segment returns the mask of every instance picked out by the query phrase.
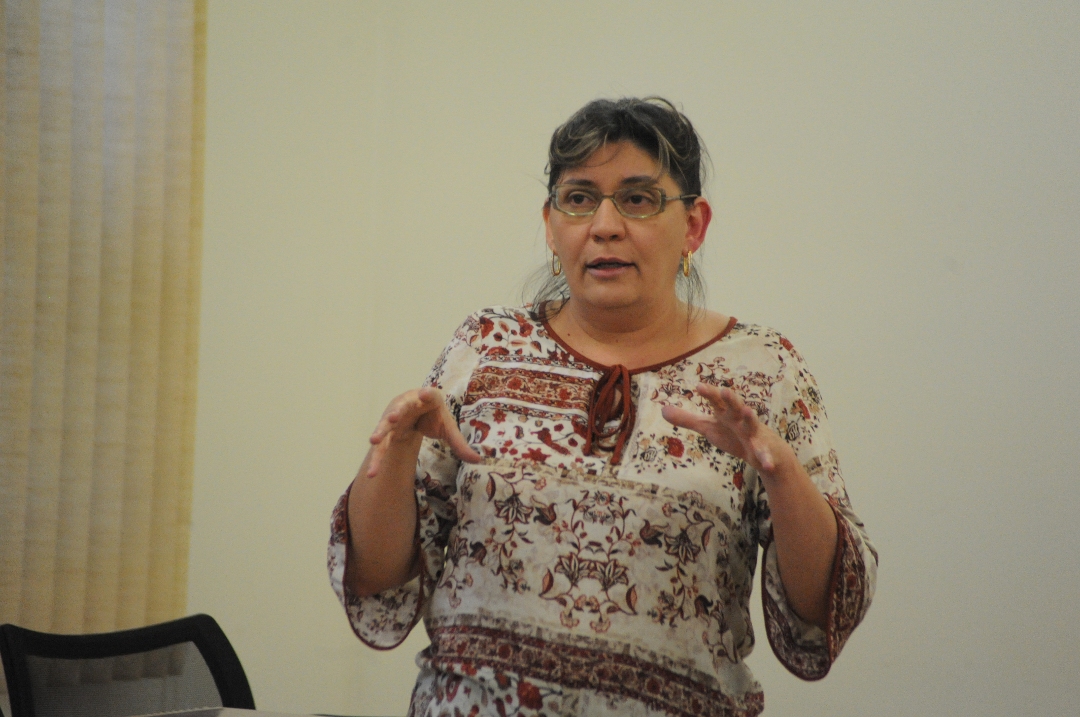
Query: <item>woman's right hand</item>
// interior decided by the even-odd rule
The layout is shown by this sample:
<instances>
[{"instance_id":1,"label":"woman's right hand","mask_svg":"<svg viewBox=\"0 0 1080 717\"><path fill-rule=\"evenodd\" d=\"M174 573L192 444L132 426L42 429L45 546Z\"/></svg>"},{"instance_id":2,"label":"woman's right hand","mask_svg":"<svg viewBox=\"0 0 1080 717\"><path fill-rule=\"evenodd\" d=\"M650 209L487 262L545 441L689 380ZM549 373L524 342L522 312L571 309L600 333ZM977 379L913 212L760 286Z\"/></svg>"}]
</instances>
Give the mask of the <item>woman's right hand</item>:
<instances>
[{"instance_id":1,"label":"woman's right hand","mask_svg":"<svg viewBox=\"0 0 1080 717\"><path fill-rule=\"evenodd\" d=\"M445 442L456 457L464 462L475 463L482 460L482 456L467 443L445 401L442 392L432 386L408 391L394 398L387 407L369 440L372 445L366 472L368 478L376 478L389 453L400 446L411 453L418 450L420 441L425 437Z\"/></svg>"}]
</instances>

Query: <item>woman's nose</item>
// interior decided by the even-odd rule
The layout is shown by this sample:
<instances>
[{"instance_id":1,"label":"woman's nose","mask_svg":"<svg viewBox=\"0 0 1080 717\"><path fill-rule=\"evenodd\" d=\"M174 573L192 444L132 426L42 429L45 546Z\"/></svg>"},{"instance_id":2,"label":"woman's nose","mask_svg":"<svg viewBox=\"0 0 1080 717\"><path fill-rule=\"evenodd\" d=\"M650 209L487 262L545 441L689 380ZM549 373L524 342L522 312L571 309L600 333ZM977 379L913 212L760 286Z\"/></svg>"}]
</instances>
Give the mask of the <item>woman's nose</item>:
<instances>
[{"instance_id":1,"label":"woman's nose","mask_svg":"<svg viewBox=\"0 0 1080 717\"><path fill-rule=\"evenodd\" d=\"M625 220L616 207L612 198L606 196L600 203L594 215L591 228L593 236L602 240L621 238L625 231Z\"/></svg>"}]
</instances>

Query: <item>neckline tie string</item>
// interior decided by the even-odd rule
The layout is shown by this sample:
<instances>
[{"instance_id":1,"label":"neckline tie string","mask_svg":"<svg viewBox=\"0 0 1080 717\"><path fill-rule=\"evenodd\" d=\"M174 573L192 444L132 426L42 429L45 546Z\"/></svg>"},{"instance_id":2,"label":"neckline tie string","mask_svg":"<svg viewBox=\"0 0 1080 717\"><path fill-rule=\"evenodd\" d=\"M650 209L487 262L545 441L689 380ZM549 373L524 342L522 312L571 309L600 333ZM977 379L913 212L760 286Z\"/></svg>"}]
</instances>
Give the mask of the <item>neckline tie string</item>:
<instances>
[{"instance_id":1,"label":"neckline tie string","mask_svg":"<svg viewBox=\"0 0 1080 717\"><path fill-rule=\"evenodd\" d=\"M600 442L617 436L613 450L612 463L617 465L621 459L623 449L635 422L635 409L631 395L631 376L627 366L617 364L608 368L598 382L590 401L587 430L584 451L587 455L591 455L595 449L607 451L612 449ZM617 425L607 426L617 420Z\"/></svg>"}]
</instances>

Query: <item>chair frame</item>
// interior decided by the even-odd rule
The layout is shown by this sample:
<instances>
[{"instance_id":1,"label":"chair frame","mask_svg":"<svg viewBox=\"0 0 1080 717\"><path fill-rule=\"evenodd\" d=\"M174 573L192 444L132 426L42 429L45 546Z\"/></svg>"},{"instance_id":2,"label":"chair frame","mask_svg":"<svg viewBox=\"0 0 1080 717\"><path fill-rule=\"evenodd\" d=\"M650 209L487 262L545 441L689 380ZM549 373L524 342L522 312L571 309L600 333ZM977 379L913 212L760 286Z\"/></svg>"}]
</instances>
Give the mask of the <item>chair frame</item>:
<instances>
[{"instance_id":1,"label":"chair frame","mask_svg":"<svg viewBox=\"0 0 1080 717\"><path fill-rule=\"evenodd\" d=\"M196 614L168 622L121 631L81 635L68 635L38 632L10 624L0 625L0 652L7 681L12 717L35 717L30 675L26 656L60 659L95 659L142 653L190 641L198 648L216 684L224 708L255 709L254 699L245 672L233 647L216 621L208 615Z\"/></svg>"}]
</instances>

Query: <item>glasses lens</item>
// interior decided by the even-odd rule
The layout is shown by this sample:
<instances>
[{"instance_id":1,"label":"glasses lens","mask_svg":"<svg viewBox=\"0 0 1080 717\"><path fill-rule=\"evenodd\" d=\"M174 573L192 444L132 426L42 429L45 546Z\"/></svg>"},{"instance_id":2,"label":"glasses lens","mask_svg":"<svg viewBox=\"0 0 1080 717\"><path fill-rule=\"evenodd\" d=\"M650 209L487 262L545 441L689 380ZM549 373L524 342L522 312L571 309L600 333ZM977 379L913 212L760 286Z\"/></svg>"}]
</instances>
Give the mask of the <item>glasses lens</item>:
<instances>
[{"instance_id":1,"label":"glasses lens","mask_svg":"<svg viewBox=\"0 0 1080 717\"><path fill-rule=\"evenodd\" d=\"M614 196L614 200L620 212L628 216L642 218L654 215L660 212L663 204L663 193L657 188L625 188L617 191Z\"/></svg>"},{"instance_id":2,"label":"glasses lens","mask_svg":"<svg viewBox=\"0 0 1080 717\"><path fill-rule=\"evenodd\" d=\"M578 187L568 186L556 187L555 198L556 207L560 210L570 214L588 214L594 212L598 207L600 199L598 194L589 190Z\"/></svg>"}]
</instances>

